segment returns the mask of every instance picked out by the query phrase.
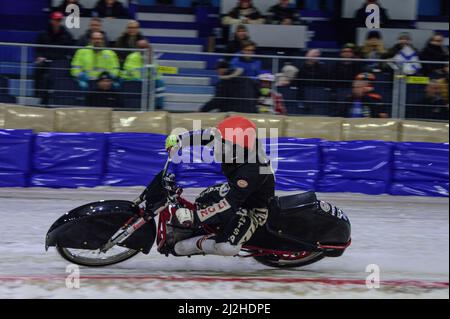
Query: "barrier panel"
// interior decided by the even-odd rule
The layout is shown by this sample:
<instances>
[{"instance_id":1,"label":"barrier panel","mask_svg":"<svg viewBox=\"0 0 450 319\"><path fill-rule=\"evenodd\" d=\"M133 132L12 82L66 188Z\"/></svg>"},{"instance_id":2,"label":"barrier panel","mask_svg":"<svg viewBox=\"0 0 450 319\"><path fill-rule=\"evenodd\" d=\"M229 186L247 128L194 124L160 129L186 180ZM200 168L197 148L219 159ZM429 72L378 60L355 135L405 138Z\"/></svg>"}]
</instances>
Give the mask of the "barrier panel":
<instances>
[{"instance_id":1,"label":"barrier panel","mask_svg":"<svg viewBox=\"0 0 450 319\"><path fill-rule=\"evenodd\" d=\"M398 143L394 145L393 182L391 186L390 193L396 195L436 196L442 195L448 197L449 179L449 172L448 168L449 158L449 149L448 144L424 143L412 142L414 143Z\"/></svg>"},{"instance_id":2,"label":"barrier panel","mask_svg":"<svg viewBox=\"0 0 450 319\"><path fill-rule=\"evenodd\" d=\"M392 154L392 143L379 141L366 141L334 142L326 141L321 144L322 154L322 176L319 182L318 190L324 192L356 192L370 194L382 194L387 192L391 176Z\"/></svg>"},{"instance_id":3,"label":"barrier panel","mask_svg":"<svg viewBox=\"0 0 450 319\"><path fill-rule=\"evenodd\" d=\"M372 141L325 141L318 139L281 138L267 139L265 145L276 173L276 187L280 190L295 190L302 191L313 190L323 192L353 192L371 194L414 195L427 196L448 196L449 181L448 164L449 144ZM102 185L119 186L145 186L163 167L167 156L164 146L165 135L146 133L40 133L33 135L31 130L0 130L0 186L7 187L41 186L58 188L93 187ZM200 154L206 150L195 146L190 163L174 163L172 170L177 176L177 181L184 187L204 187L225 181L220 171L220 164L202 162Z\"/></svg>"},{"instance_id":4,"label":"barrier panel","mask_svg":"<svg viewBox=\"0 0 450 319\"><path fill-rule=\"evenodd\" d=\"M344 119L342 126L342 139L346 141L361 140L371 140L394 141L399 141L399 121L394 120L390 119Z\"/></svg>"},{"instance_id":5,"label":"barrier panel","mask_svg":"<svg viewBox=\"0 0 450 319\"><path fill-rule=\"evenodd\" d=\"M33 167L33 173L31 177L31 186L56 187L65 187L69 188L78 187L94 187L100 185L104 170L106 155L105 150L107 138L107 134L99 133L41 133L36 135L34 146Z\"/></svg>"},{"instance_id":6,"label":"barrier panel","mask_svg":"<svg viewBox=\"0 0 450 319\"><path fill-rule=\"evenodd\" d=\"M55 111L51 109L32 107L10 105L4 108L4 128L9 129L29 129L33 130L37 132L51 132L55 130Z\"/></svg>"},{"instance_id":7,"label":"barrier panel","mask_svg":"<svg viewBox=\"0 0 450 319\"><path fill-rule=\"evenodd\" d=\"M28 175L30 171L31 150L33 135L31 130L0 130L0 187L23 187L27 186Z\"/></svg>"},{"instance_id":8,"label":"barrier panel","mask_svg":"<svg viewBox=\"0 0 450 319\"><path fill-rule=\"evenodd\" d=\"M68 108L66 109L56 109L56 131L61 132L111 132L111 117L112 109L106 108Z\"/></svg>"},{"instance_id":9,"label":"barrier panel","mask_svg":"<svg viewBox=\"0 0 450 319\"><path fill-rule=\"evenodd\" d=\"M116 186L128 186L147 185L158 172L162 169L168 154L164 150L165 135L138 133L110 133L108 140L108 149L106 169L106 173L103 182L105 185Z\"/></svg>"},{"instance_id":10,"label":"barrier panel","mask_svg":"<svg viewBox=\"0 0 450 319\"><path fill-rule=\"evenodd\" d=\"M111 124L113 132L126 132L145 133L168 134L168 112L134 112L120 111L116 111L112 113L112 122Z\"/></svg>"},{"instance_id":11,"label":"barrier panel","mask_svg":"<svg viewBox=\"0 0 450 319\"><path fill-rule=\"evenodd\" d=\"M0 106L0 129L3 129L4 127L4 120L5 106L1 105Z\"/></svg>"},{"instance_id":12,"label":"barrier panel","mask_svg":"<svg viewBox=\"0 0 450 319\"><path fill-rule=\"evenodd\" d=\"M449 143L449 123L439 123L416 121L403 121L401 125L400 136L400 140L404 142L421 142L444 143Z\"/></svg>"},{"instance_id":13,"label":"barrier panel","mask_svg":"<svg viewBox=\"0 0 450 319\"><path fill-rule=\"evenodd\" d=\"M308 138L316 138L334 141L342 139L342 124L343 118L311 117L286 117L284 123L285 121L285 127L283 136L289 137Z\"/></svg>"},{"instance_id":14,"label":"barrier panel","mask_svg":"<svg viewBox=\"0 0 450 319\"><path fill-rule=\"evenodd\" d=\"M267 152L273 162L273 166L277 168L276 173L276 188L282 190L294 190L298 189L307 190L316 190L320 171L320 160L321 156L320 151L320 139L279 138L271 141L267 148ZM278 153L275 160L274 154L268 152L272 147L277 147Z\"/></svg>"}]
</instances>

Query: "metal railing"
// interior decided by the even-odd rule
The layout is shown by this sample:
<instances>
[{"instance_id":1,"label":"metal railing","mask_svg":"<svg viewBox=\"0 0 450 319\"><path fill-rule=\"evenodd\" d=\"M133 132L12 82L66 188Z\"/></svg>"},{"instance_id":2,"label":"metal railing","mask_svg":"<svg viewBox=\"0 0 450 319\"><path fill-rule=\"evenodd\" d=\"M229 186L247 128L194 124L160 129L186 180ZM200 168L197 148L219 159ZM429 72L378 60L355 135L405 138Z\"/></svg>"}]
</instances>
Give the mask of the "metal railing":
<instances>
[{"instance_id":1,"label":"metal railing","mask_svg":"<svg viewBox=\"0 0 450 319\"><path fill-rule=\"evenodd\" d=\"M214 110L263 112L276 113L276 106L281 104L288 115L361 117L381 117L421 119L448 121L448 62L424 61L405 62L401 63L393 59L388 60L378 59L284 56L278 55L251 55L157 50L152 54L153 62L146 53L141 77L137 82L119 78L117 82L120 89L110 93L120 95L125 102L119 109L126 109L184 111ZM51 106L71 106L71 102L84 95L99 93L90 87L82 90L73 85L65 88L56 82L56 87L41 87L39 82L33 91L28 86L39 69L30 49L42 48L60 50L67 50L66 68L49 64L46 70L53 74L60 69L72 81L80 81L70 75L71 61L76 50L85 47L71 46L45 46L32 44L0 43L0 48L14 48L20 50L20 58L13 57L10 62L4 54L0 54L0 75L4 78L0 90L0 100L6 90L16 96L16 103ZM235 68L242 67L248 71L240 75L219 77L215 70L217 60L226 60ZM264 96L259 89L262 83L258 81L258 73L270 73L276 77L272 83L270 97ZM35 97L40 91L52 96L47 103L25 99L31 95ZM102 48L116 52L123 52L122 56L134 52L145 53L146 50L132 49ZM406 74L404 66L413 63L423 66L414 74ZM166 91L163 104L156 99L164 78ZM291 70L298 70L296 75L282 73L289 64ZM17 74L4 72L8 67L19 70ZM234 80L235 89L230 91L230 77ZM429 77L429 69L436 69L433 79ZM62 98L55 99L65 93L69 102L64 102ZM172 67L170 72L160 68L158 73L158 66ZM241 60L250 56L253 63Z\"/></svg>"}]
</instances>

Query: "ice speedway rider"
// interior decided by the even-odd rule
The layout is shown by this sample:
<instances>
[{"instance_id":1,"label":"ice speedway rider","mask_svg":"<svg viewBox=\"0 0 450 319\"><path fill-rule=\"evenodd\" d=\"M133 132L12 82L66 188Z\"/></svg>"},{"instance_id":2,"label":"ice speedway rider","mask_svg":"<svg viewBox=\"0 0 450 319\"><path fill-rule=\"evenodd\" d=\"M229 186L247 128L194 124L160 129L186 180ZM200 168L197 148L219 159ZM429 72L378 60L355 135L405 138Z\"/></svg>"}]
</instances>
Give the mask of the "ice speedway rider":
<instances>
[{"instance_id":1,"label":"ice speedway rider","mask_svg":"<svg viewBox=\"0 0 450 319\"><path fill-rule=\"evenodd\" d=\"M219 225L219 232L215 235L199 236L176 242L171 252L175 255L186 256L200 254L208 254L228 256L233 256L238 254L243 244L249 240L258 228L266 223L268 216L269 201L275 194L275 179L271 164L258 141L256 125L252 121L240 116L231 116L220 122L215 129L210 130L210 140L201 140L201 145L208 145L214 140L214 152L216 160L221 159L221 169L227 180L227 183L209 187L200 194L195 201L196 210L192 211L185 208L178 209L175 215L178 223L191 225L195 227L201 223L214 226ZM194 146L193 138L183 138L183 136L169 135L166 141L166 148ZM196 132L189 132L188 135L192 136Z\"/></svg>"}]
</instances>

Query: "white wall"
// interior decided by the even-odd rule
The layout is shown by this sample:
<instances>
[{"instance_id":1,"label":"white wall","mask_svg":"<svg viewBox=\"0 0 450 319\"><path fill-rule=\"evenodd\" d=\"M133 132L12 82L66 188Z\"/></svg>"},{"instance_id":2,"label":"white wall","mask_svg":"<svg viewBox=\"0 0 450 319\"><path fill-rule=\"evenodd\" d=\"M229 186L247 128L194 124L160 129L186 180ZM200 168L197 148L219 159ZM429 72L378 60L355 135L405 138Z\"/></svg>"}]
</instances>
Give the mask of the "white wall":
<instances>
[{"instance_id":1,"label":"white wall","mask_svg":"<svg viewBox=\"0 0 450 319\"><path fill-rule=\"evenodd\" d=\"M402 20L415 20L417 17L417 9L418 5L417 0L379 0L380 5L388 11L388 14L391 19ZM358 10L365 2L365 0L344 0L342 16L345 18L353 18L356 10Z\"/></svg>"},{"instance_id":2,"label":"white wall","mask_svg":"<svg viewBox=\"0 0 450 319\"><path fill-rule=\"evenodd\" d=\"M266 14L269 8L274 5L278 3L278 1L276 0L253 0L253 3L256 8L262 13L260 14ZM237 5L238 1L239 0L222 0L221 3L221 11L222 15L227 13ZM294 4L296 0L290 0L290 2Z\"/></svg>"}]
</instances>

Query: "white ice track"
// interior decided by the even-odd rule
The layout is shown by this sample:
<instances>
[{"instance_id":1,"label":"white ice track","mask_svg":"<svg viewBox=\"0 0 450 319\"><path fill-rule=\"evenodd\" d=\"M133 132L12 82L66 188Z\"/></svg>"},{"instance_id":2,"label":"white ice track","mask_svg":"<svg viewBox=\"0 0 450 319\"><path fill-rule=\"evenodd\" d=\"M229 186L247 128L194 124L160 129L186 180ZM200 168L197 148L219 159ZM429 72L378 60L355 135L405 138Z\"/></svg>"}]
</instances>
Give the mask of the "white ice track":
<instances>
[{"instance_id":1,"label":"white ice track","mask_svg":"<svg viewBox=\"0 0 450 319\"><path fill-rule=\"evenodd\" d=\"M82 204L102 199L134 199L142 188L101 188L92 189L64 190L38 189L0 189L0 298L238 298L449 298L449 227L448 198L373 196L349 194L319 194L319 198L332 202L347 213L352 223L352 234L353 242L344 255L338 258L327 258L317 263L300 269L290 270L270 269L253 260L234 257L200 256L189 258L164 257L153 250L149 255L140 255L121 264L104 268L81 268L81 289L68 289L65 285L66 267L68 263L58 256L54 248L44 251L44 237L51 224L63 213ZM367 289L365 285L367 264L377 264L381 271L381 285L379 289ZM199 190L192 189L184 192L191 199Z\"/></svg>"}]
</instances>

